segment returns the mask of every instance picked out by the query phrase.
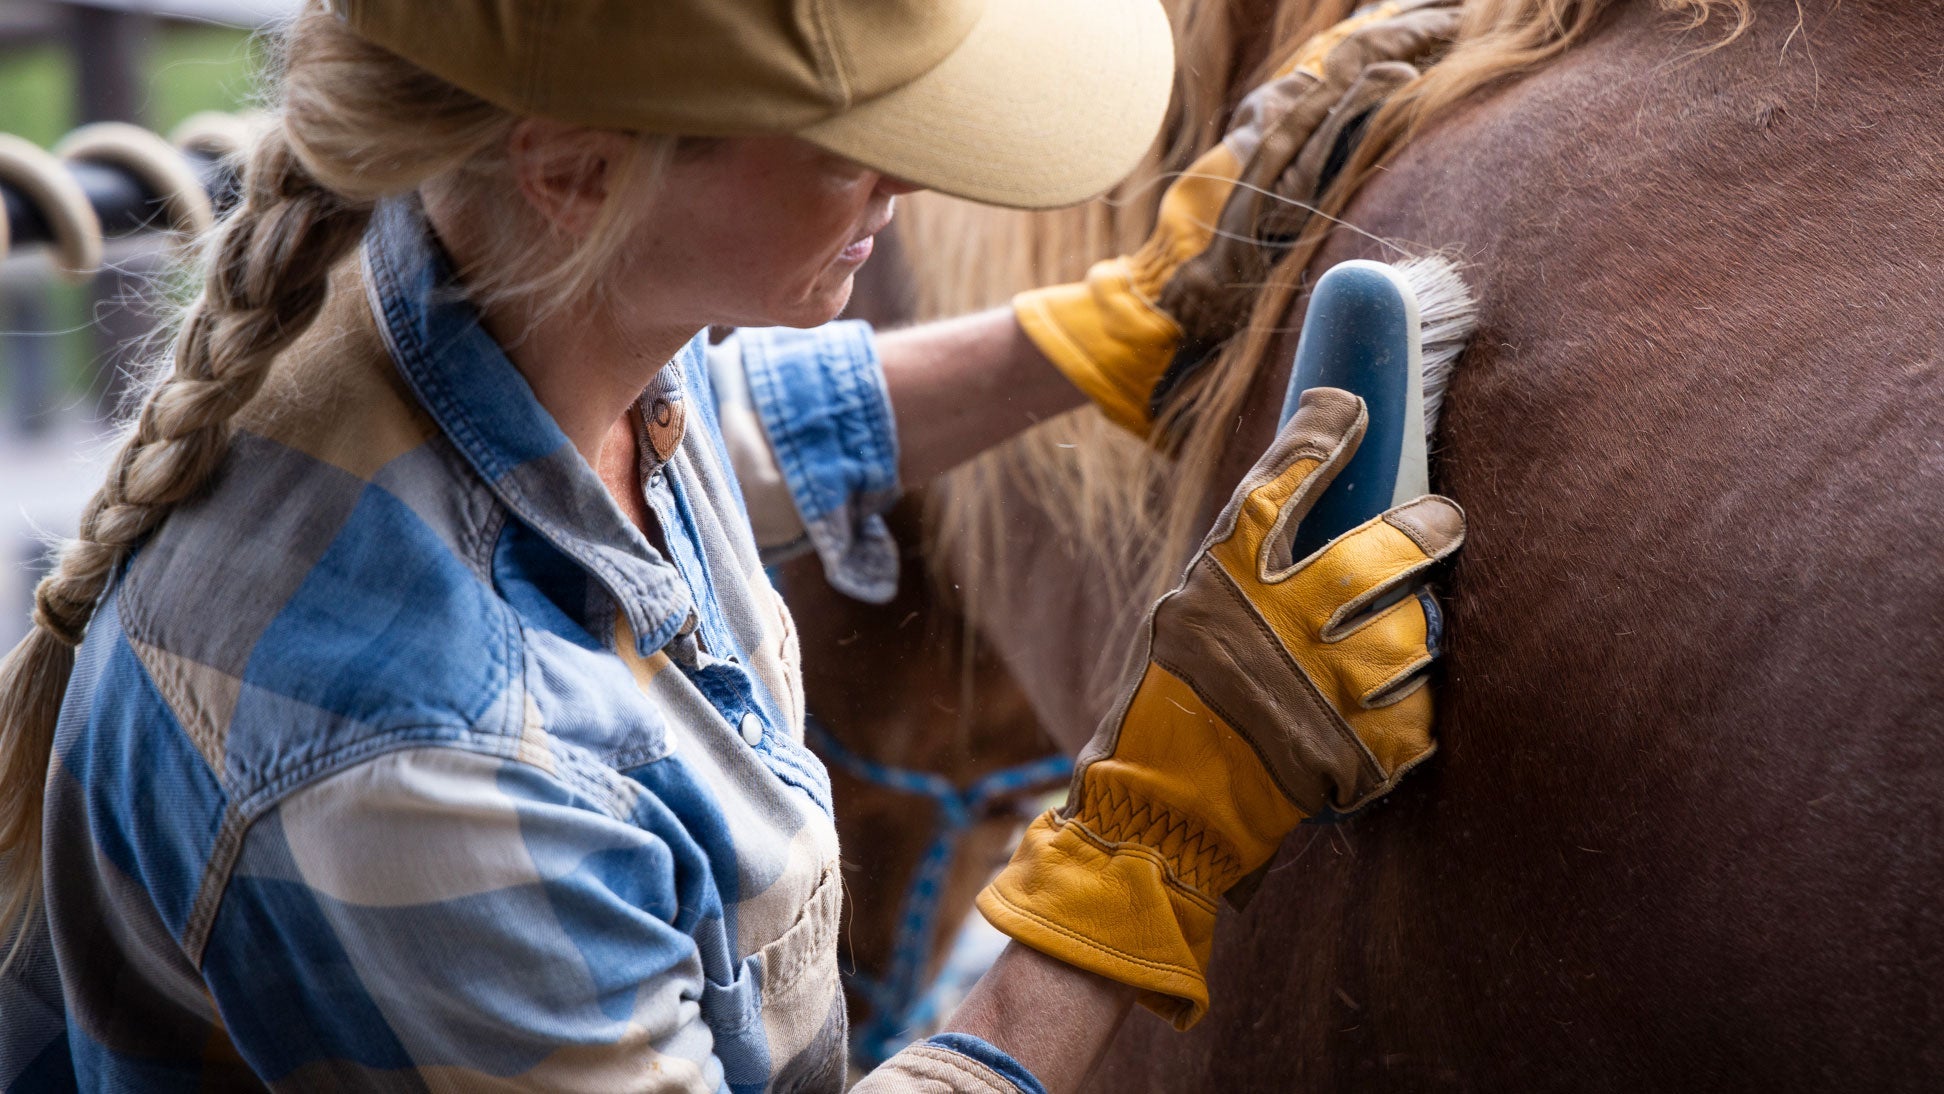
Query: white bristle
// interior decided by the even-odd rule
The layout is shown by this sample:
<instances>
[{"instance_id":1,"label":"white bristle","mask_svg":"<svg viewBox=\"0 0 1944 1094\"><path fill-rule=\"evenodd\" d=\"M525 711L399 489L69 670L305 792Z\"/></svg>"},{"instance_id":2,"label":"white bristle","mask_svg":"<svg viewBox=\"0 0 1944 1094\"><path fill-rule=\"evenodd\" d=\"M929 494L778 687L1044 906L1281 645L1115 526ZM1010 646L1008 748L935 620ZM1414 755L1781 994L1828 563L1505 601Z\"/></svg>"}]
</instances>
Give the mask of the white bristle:
<instances>
[{"instance_id":1,"label":"white bristle","mask_svg":"<svg viewBox=\"0 0 1944 1094\"><path fill-rule=\"evenodd\" d=\"M1443 256L1431 255L1414 258L1395 264L1415 294L1418 303L1422 341L1423 399L1427 442L1434 439L1446 389L1457 362L1476 332L1478 307L1456 264Z\"/></svg>"}]
</instances>

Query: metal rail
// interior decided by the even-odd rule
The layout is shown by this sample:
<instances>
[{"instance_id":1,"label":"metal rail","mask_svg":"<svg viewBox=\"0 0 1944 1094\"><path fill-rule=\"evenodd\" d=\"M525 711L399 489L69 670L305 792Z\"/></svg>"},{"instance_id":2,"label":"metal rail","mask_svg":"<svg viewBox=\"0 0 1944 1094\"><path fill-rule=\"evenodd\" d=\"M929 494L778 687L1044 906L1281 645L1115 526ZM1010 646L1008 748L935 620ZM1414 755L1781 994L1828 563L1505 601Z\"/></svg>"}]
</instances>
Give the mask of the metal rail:
<instances>
[{"instance_id":1,"label":"metal rail","mask_svg":"<svg viewBox=\"0 0 1944 1094\"><path fill-rule=\"evenodd\" d=\"M122 123L100 123L79 128L49 152L0 133L0 206L6 217L0 224L0 260L20 251L51 247L55 268L72 281L86 281L100 271L104 243L145 234L173 231L194 235L206 229L238 198L237 156L249 143L253 122L233 115L197 115L177 131L175 143L147 131Z\"/></svg>"},{"instance_id":2,"label":"metal rail","mask_svg":"<svg viewBox=\"0 0 1944 1094\"><path fill-rule=\"evenodd\" d=\"M96 214L105 240L171 229L167 199L125 168L86 162L75 162L65 165ZM20 191L0 180L0 203L4 204L10 251L57 242L53 227L38 206ZM183 153L185 162L197 174L219 213L233 204L238 176L222 159L194 151Z\"/></svg>"}]
</instances>

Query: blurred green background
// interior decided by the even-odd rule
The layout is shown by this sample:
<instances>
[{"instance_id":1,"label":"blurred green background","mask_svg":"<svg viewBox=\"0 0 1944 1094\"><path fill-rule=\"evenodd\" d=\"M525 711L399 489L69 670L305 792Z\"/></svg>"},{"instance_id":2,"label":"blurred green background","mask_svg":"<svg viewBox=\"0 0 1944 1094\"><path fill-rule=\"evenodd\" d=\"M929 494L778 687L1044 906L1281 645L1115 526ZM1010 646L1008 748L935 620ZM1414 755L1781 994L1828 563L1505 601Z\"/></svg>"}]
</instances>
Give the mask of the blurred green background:
<instances>
[{"instance_id":1,"label":"blurred green background","mask_svg":"<svg viewBox=\"0 0 1944 1094\"><path fill-rule=\"evenodd\" d=\"M197 110L234 110L249 99L258 51L250 32L228 28L164 22L151 35L145 73L138 75L147 92L141 104L142 123L165 132ZM74 63L67 49L58 42L0 50L0 129L49 146L74 126L73 105L76 100Z\"/></svg>"}]
</instances>

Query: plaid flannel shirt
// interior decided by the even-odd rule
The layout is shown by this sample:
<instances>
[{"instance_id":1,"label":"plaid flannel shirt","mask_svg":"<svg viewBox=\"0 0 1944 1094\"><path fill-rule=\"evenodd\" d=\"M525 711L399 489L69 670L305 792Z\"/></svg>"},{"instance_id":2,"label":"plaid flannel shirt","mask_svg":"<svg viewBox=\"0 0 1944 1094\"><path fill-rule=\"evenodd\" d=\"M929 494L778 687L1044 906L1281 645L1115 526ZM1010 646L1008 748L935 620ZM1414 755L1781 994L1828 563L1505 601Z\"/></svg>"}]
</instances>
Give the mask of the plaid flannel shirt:
<instances>
[{"instance_id":1,"label":"plaid flannel shirt","mask_svg":"<svg viewBox=\"0 0 1944 1094\"><path fill-rule=\"evenodd\" d=\"M381 205L357 268L341 271L325 313L251 403L213 492L176 510L132 559L94 619L62 713L46 797L46 918L26 958L0 984L0 1081L10 1090L841 1090L846 1020L834 953L841 896L828 778L802 741L802 699L791 618L766 578L715 418L710 368L740 367L808 536L840 584L871 594L896 577L879 510L895 495L895 434L868 327L743 333L713 350L698 336L642 396L685 404L688 430L668 463L643 462L641 487L668 546L664 557L628 522L463 300L414 200ZM1014 1061L977 1038L947 1036L907 1049L882 1080L996 1092L1039 1087Z\"/></svg>"}]
</instances>

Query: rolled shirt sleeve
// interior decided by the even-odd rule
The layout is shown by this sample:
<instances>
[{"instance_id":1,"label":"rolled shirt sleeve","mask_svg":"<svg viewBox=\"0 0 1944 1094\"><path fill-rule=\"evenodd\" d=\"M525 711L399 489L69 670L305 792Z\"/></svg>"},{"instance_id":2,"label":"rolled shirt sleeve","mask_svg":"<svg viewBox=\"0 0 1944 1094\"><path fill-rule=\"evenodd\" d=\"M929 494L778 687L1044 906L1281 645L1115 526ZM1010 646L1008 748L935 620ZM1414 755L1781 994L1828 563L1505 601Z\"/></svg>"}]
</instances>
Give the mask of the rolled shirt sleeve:
<instances>
[{"instance_id":1,"label":"rolled shirt sleeve","mask_svg":"<svg viewBox=\"0 0 1944 1094\"><path fill-rule=\"evenodd\" d=\"M1004 1051L982 1039L966 1033L946 1032L906 1047L852 1088L852 1094L886 1094L918 1091L955 1094L1047 1094L1040 1081Z\"/></svg>"},{"instance_id":2,"label":"rolled shirt sleeve","mask_svg":"<svg viewBox=\"0 0 1944 1094\"><path fill-rule=\"evenodd\" d=\"M217 919L204 973L234 1043L253 1069L279 1090L374 1088L413 1074L435 1089L590 1091L723 1089L723 1072L701 1011L704 969L684 919L703 913L678 900L678 873L695 866L652 832L616 819L535 765L442 746L384 754L299 790L251 827Z\"/></svg>"},{"instance_id":3,"label":"rolled shirt sleeve","mask_svg":"<svg viewBox=\"0 0 1944 1094\"><path fill-rule=\"evenodd\" d=\"M809 330L745 328L710 351L710 370L725 436L766 561L777 561L808 546L817 552L832 587L858 599L882 604L896 593L899 554L881 515L899 496L895 421L870 325L848 320ZM786 494L799 525L777 510Z\"/></svg>"}]
</instances>

